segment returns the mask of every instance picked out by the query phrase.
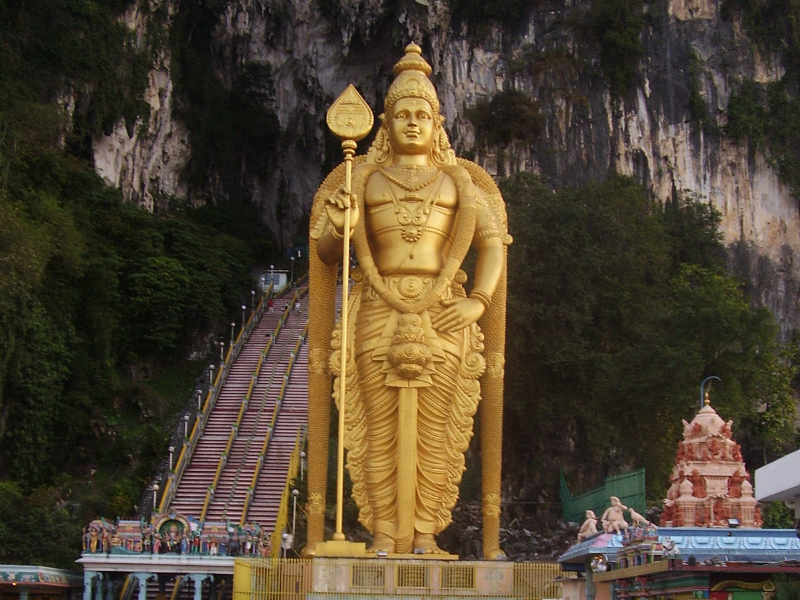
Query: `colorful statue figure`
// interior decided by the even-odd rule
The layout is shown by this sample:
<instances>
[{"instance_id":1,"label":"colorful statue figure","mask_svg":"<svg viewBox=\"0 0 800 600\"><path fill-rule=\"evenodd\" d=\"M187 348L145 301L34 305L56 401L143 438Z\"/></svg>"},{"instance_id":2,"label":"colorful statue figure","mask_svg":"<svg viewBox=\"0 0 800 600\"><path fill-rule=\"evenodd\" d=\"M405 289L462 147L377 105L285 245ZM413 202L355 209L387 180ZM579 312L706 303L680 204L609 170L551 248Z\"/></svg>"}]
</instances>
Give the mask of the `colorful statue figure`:
<instances>
[{"instance_id":1,"label":"colorful statue figure","mask_svg":"<svg viewBox=\"0 0 800 600\"><path fill-rule=\"evenodd\" d=\"M628 524L624 518L624 511L629 509L615 496L610 497L611 506L605 510L601 518L603 528L606 533L614 533L619 534L624 530L628 528Z\"/></svg>"},{"instance_id":2,"label":"colorful statue figure","mask_svg":"<svg viewBox=\"0 0 800 600\"><path fill-rule=\"evenodd\" d=\"M241 547L240 543L239 534L235 533L229 537L227 549L228 555L233 556L239 556Z\"/></svg>"},{"instance_id":3,"label":"colorful statue figure","mask_svg":"<svg viewBox=\"0 0 800 600\"><path fill-rule=\"evenodd\" d=\"M740 498L742 495L742 484L746 477L742 473L742 469L738 469L734 474L729 477L728 482L728 496L732 498Z\"/></svg>"},{"instance_id":4,"label":"colorful statue figure","mask_svg":"<svg viewBox=\"0 0 800 600\"><path fill-rule=\"evenodd\" d=\"M89 529L88 548L88 552L95 553L102 552L102 543L99 530L96 526L90 525Z\"/></svg>"},{"instance_id":5,"label":"colorful statue figure","mask_svg":"<svg viewBox=\"0 0 800 600\"><path fill-rule=\"evenodd\" d=\"M345 445L354 498L359 508L359 520L373 535L372 551L439 553L435 538L449 523L465 464L464 454L473 433L473 415L481 405L484 557L499 559L500 474L505 318L507 220L500 192L488 174L472 162L456 159L444 129L436 91L428 76L432 70L414 43L395 67L396 77L386 95L381 127L365 158L357 156L350 197L343 188L344 170L341 166L329 175L315 196L311 219L310 298L309 491L308 552L322 539L332 371L336 402L339 398L340 326L332 332L338 263L341 259L345 208L350 205L353 243L359 266L354 275L348 311ZM465 290L467 275L460 268L469 248L476 249L476 267L470 293Z\"/></svg>"},{"instance_id":6,"label":"colorful statue figure","mask_svg":"<svg viewBox=\"0 0 800 600\"><path fill-rule=\"evenodd\" d=\"M169 553L181 553L181 533L176 522L170 522L167 528L166 541L161 543L165 546L165 551Z\"/></svg>"},{"instance_id":7,"label":"colorful statue figure","mask_svg":"<svg viewBox=\"0 0 800 600\"><path fill-rule=\"evenodd\" d=\"M705 478L701 475L697 469L694 469L688 477L688 479L692 482L693 488L693 495L698 498L706 498L706 483Z\"/></svg>"},{"instance_id":8,"label":"colorful statue figure","mask_svg":"<svg viewBox=\"0 0 800 600\"><path fill-rule=\"evenodd\" d=\"M153 535L152 528L148 526L147 528L143 529L142 536L142 551L146 553L150 553L152 548L153 542Z\"/></svg>"}]
</instances>

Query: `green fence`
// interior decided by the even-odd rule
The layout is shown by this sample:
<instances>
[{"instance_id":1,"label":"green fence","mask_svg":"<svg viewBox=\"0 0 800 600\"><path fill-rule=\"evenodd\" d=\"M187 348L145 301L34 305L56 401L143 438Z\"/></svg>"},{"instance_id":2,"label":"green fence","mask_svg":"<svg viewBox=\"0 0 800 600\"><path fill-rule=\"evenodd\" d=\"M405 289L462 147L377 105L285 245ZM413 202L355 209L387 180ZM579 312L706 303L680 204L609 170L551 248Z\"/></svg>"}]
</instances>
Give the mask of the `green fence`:
<instances>
[{"instance_id":1,"label":"green fence","mask_svg":"<svg viewBox=\"0 0 800 600\"><path fill-rule=\"evenodd\" d=\"M577 495L572 495L568 487L563 471L560 475L560 497L562 505L562 512L564 520L579 523L584 522L586 510L593 510L598 518L610 504L609 497L613 495L619 497L622 503L644 515L646 507L645 488L645 468L623 474L607 477L602 487Z\"/></svg>"}]
</instances>

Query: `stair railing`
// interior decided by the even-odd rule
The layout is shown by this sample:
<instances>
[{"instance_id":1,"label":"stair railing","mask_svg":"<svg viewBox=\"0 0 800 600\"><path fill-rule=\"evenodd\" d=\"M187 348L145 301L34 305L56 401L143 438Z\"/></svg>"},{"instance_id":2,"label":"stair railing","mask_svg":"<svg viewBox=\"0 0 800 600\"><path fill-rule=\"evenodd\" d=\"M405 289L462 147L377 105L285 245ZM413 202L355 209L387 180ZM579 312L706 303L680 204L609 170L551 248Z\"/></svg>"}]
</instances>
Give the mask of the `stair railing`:
<instances>
[{"instance_id":1,"label":"stair railing","mask_svg":"<svg viewBox=\"0 0 800 600\"><path fill-rule=\"evenodd\" d=\"M305 438L305 427L298 432L293 451L290 458L286 479L274 528L271 535L271 555L274 559L280 557L281 544L288 520L290 490L292 481L294 481L298 474L300 461L300 452L304 444Z\"/></svg>"},{"instance_id":2,"label":"stair railing","mask_svg":"<svg viewBox=\"0 0 800 600\"><path fill-rule=\"evenodd\" d=\"M170 600L177 600L180 596L180 590L181 586L185 584L188 579L187 575L177 575L174 580L173 587L170 596Z\"/></svg>"},{"instance_id":3,"label":"stair railing","mask_svg":"<svg viewBox=\"0 0 800 600\"><path fill-rule=\"evenodd\" d=\"M259 357L258 362L249 384L247 392L240 405L239 411L227 440L225 449L221 452L212 482L208 487L199 519L201 527L205 520L209 506L213 498L222 473L224 469L233 444L238 434L238 430L250 400L253 389L260 373L263 362L266 355L262 352ZM270 348L283 327L298 296L299 292L295 291L283 312L269 343ZM228 358L232 358L229 351ZM239 344L238 338L235 346Z\"/></svg>"},{"instance_id":4,"label":"stair railing","mask_svg":"<svg viewBox=\"0 0 800 600\"><path fill-rule=\"evenodd\" d=\"M245 447L243 459L237 467L233 483L223 509L223 520L227 522L227 513L235 492L237 488L244 461L249 454L250 447L254 438L256 437L259 425L267 403L269 392L272 388L275 374L275 365L274 363L267 385L261 400L256 417L256 422L252 432L248 437ZM272 346L272 338L262 353L260 359L265 361Z\"/></svg>"},{"instance_id":5,"label":"stair railing","mask_svg":"<svg viewBox=\"0 0 800 600\"><path fill-rule=\"evenodd\" d=\"M135 577L131 574L128 574L125 578L121 589L119 595L119 600L128 600L131 598L133 589L133 582L135 581Z\"/></svg>"},{"instance_id":6,"label":"stair railing","mask_svg":"<svg viewBox=\"0 0 800 600\"><path fill-rule=\"evenodd\" d=\"M199 519L201 526L204 523L209 504L213 498L222 473L224 469L233 444L238 434L238 430L247 407L263 361L263 355L260 355L254 374L251 376L247 391L240 405L235 421L231 426L231 430L227 439L225 447L220 455L213 479L207 491Z\"/></svg>"},{"instance_id":7,"label":"stair railing","mask_svg":"<svg viewBox=\"0 0 800 600\"><path fill-rule=\"evenodd\" d=\"M241 329L233 345L228 348L227 354L207 394L201 410L196 416L190 435L185 439L177 460L164 485L158 507L159 512L163 514L174 498L178 483L181 479L186 467L190 462L199 439L202 435L206 423L215 405L223 384L227 378L231 366L248 340L250 334L262 317L268 300L274 296L273 284L271 282L260 299L256 309L252 311L245 325Z\"/></svg>"},{"instance_id":8,"label":"stair railing","mask_svg":"<svg viewBox=\"0 0 800 600\"><path fill-rule=\"evenodd\" d=\"M278 396L276 400L266 434L263 441L248 489L245 500L240 521L240 526L245 524L250 505L252 501L258 480L266 458L266 454L273 434L289 381L292 372L301 347L304 342L307 335L308 328L308 324L306 324L301 335L299 336L294 348L291 352L289 362L286 369Z\"/></svg>"}]
</instances>

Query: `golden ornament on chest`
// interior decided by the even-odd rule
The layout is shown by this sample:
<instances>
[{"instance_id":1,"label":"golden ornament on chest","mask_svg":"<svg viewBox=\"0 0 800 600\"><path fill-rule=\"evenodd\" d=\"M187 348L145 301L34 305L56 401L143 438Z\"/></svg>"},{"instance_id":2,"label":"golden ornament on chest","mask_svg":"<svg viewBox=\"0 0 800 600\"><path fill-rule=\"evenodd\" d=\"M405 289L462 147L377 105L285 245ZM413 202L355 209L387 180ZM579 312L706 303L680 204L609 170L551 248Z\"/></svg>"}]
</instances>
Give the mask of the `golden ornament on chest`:
<instances>
[{"instance_id":1,"label":"golden ornament on chest","mask_svg":"<svg viewBox=\"0 0 800 600\"><path fill-rule=\"evenodd\" d=\"M426 203L424 198L412 195L401 198L396 207L395 212L398 223L402 226L401 234L402 239L410 243L415 243L421 238L430 213L430 203Z\"/></svg>"}]
</instances>

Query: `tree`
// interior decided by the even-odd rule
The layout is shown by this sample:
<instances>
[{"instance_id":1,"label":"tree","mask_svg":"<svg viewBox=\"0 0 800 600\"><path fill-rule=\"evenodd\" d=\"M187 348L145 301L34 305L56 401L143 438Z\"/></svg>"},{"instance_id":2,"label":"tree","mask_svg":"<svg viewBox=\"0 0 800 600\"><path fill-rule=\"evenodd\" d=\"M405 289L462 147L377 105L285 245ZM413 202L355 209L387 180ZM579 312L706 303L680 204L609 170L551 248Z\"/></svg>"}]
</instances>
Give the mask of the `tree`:
<instances>
[{"instance_id":1,"label":"tree","mask_svg":"<svg viewBox=\"0 0 800 600\"><path fill-rule=\"evenodd\" d=\"M643 466L648 470L648 491L654 498L663 492L680 435L680 418L691 418L697 409L696 388L703 376L715 374L724 380L715 395L714 405L725 418L735 418L743 442L775 451L791 439L792 398L790 385L793 370L776 339L776 330L770 313L750 307L742 294L740 283L723 272L723 253L714 210L692 199L680 199L665 207L656 203L632 180L616 176L578 189L552 190L530 174L520 174L502 183L515 242L509 249L509 326L505 457L515 484L524 491L543 487L555 495L558 465L567 464L573 484L586 489L610 474ZM768 397L768 409L758 412Z\"/></svg>"}]
</instances>

